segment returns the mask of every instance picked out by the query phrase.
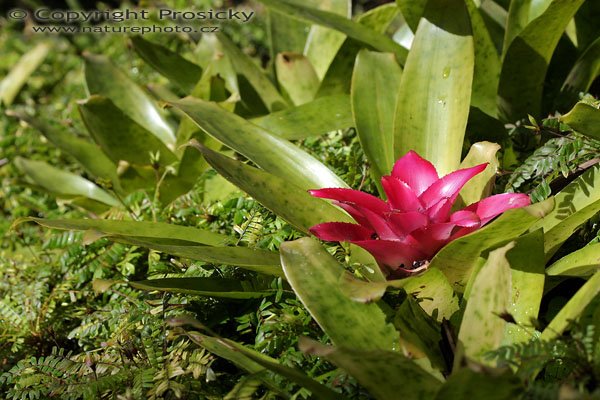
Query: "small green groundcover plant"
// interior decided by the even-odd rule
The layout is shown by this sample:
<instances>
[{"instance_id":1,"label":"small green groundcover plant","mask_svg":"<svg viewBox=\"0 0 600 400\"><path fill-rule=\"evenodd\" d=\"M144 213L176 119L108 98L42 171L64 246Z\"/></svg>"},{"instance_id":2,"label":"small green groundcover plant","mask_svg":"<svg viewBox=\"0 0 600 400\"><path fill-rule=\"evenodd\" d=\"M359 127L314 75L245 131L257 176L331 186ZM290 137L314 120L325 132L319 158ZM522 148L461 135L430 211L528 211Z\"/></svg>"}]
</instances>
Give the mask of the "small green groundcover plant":
<instances>
[{"instance_id":1,"label":"small green groundcover plant","mask_svg":"<svg viewBox=\"0 0 600 400\"><path fill-rule=\"evenodd\" d=\"M77 136L49 124L27 107L12 106L7 114L37 129L53 145L80 165L69 171L17 155L10 160L34 188L44 190L90 218L42 218L30 215L13 222L17 229L32 229L25 221L66 231L63 241L79 240L63 272L81 288L91 281L110 306L72 325L70 338L80 338L78 355L54 349L47 356L21 360L0 376L10 398L64 397L69 398L312 398L438 399L597 398L600 388L600 326L597 215L600 210L599 129L600 110L591 93L598 73L598 6L585 0L510 1L438 0L389 2L352 18L348 1L333 1L313 7L289 0L260 0L266 8L270 64L263 66L239 49L225 33L195 37L185 54L139 36L130 39L137 56L161 75L162 83L149 93L103 55L82 52L87 98L75 103L84 132ZM43 60L52 40L20 59L32 72ZM20 87L6 77L0 92L4 105L11 105ZM102 346L119 350L96 357L93 337L107 337ZM237 317L237 330L227 325L235 312L218 308L252 308ZM105 246L100 267L87 257ZM11 323L22 327L27 319L11 313ZM504 192L502 184L510 191L532 189L532 194ZM87 272L82 277L72 273L77 267Z\"/></svg>"}]
</instances>

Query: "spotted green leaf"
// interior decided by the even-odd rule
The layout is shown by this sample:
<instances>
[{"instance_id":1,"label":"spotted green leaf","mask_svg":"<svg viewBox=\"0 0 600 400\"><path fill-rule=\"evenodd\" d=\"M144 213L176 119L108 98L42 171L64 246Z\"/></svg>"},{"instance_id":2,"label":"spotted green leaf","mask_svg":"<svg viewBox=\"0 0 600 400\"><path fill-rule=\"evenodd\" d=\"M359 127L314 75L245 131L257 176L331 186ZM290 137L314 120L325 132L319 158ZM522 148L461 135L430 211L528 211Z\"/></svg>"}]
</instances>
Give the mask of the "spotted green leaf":
<instances>
[{"instance_id":1,"label":"spotted green leaf","mask_svg":"<svg viewBox=\"0 0 600 400\"><path fill-rule=\"evenodd\" d=\"M185 112L201 129L227 146L242 154L267 172L292 182L299 187L306 190L327 187L348 187L345 183L323 164L313 157L285 139L280 138L234 114L227 111L212 103L197 99L186 98L171 104Z\"/></svg>"},{"instance_id":2,"label":"spotted green leaf","mask_svg":"<svg viewBox=\"0 0 600 400\"><path fill-rule=\"evenodd\" d=\"M111 100L114 105L135 122L153 134L166 145L173 144L175 140L174 130L169 124L156 103L143 89L134 82L123 72L111 63L109 59L102 55L84 54L86 86L89 94L102 96Z\"/></svg>"},{"instance_id":3,"label":"spotted green leaf","mask_svg":"<svg viewBox=\"0 0 600 400\"><path fill-rule=\"evenodd\" d=\"M339 286L339 278L344 272L344 268L316 241L310 238L304 238L291 242L285 242L280 246L281 263L288 281L301 301L335 345L360 350L396 350L398 346L398 334L393 327L387 322L384 314L376 304L364 304L355 302L345 295Z\"/></svg>"},{"instance_id":4,"label":"spotted green leaf","mask_svg":"<svg viewBox=\"0 0 600 400\"><path fill-rule=\"evenodd\" d=\"M311 355L325 358L337 366L343 369L360 382L376 400L394 400L398 399L413 400L424 400L433 399L442 383L420 367L412 360L398 352L382 350L364 350L351 347L335 347L325 346L313 340L301 338L299 345L302 351Z\"/></svg>"},{"instance_id":5,"label":"spotted green leaf","mask_svg":"<svg viewBox=\"0 0 600 400\"><path fill-rule=\"evenodd\" d=\"M349 96L344 94L321 97L310 102L297 107L293 107L250 120L252 123L257 125L276 135L289 140L303 139L312 136L317 136L329 132L341 129L345 129L354 125L353 121Z\"/></svg>"},{"instance_id":6,"label":"spotted green leaf","mask_svg":"<svg viewBox=\"0 0 600 400\"><path fill-rule=\"evenodd\" d=\"M439 268L446 276L456 291L464 292L464 286L471 276L473 270L478 264L478 260L483 253L515 239L524 233L551 211L554 206L554 200L550 199L546 201L522 208L509 210L492 222L480 229L466 236L457 239L451 242L439 251L430 263L430 268Z\"/></svg>"},{"instance_id":7,"label":"spotted green leaf","mask_svg":"<svg viewBox=\"0 0 600 400\"><path fill-rule=\"evenodd\" d=\"M340 210L327 202L313 197L305 190L301 189L288 181L240 162L227 157L202 146L197 146L198 149L213 168L226 179L247 193L276 214L293 225L300 230L307 233L309 228L319 223L334 221L351 222L350 218Z\"/></svg>"},{"instance_id":8,"label":"spotted green leaf","mask_svg":"<svg viewBox=\"0 0 600 400\"><path fill-rule=\"evenodd\" d=\"M495 349L500 345L504 337L506 322L498 316L508 310L511 298L511 270L505 254L516 245L512 242L490 253L486 262L476 276L471 293L464 312L458 336L459 344L462 348L466 356L479 362L489 364L489 360L485 360L485 352Z\"/></svg>"}]
</instances>

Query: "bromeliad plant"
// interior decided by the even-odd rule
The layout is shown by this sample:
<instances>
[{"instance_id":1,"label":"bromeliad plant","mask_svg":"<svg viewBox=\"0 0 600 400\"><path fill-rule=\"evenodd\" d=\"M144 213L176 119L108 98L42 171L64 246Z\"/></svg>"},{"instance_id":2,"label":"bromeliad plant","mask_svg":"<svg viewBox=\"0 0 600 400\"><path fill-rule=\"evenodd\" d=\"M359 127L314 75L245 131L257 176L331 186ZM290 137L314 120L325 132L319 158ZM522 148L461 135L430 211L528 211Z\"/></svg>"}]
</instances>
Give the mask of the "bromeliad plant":
<instances>
[{"instance_id":1,"label":"bromeliad plant","mask_svg":"<svg viewBox=\"0 0 600 400\"><path fill-rule=\"evenodd\" d=\"M453 172L440 179L434 166L412 150L396 162L391 175L382 177L381 183L387 197L387 202L366 193L349 189L335 188L311 190L313 196L332 200L354 218L359 225L340 222L328 222L311 227L310 232L321 239L328 241L345 241L358 245L372 254L386 275L394 277L401 277L424 270L431 259L444 245L483 226L506 210L530 205L529 196L522 194L500 194L486 198L459 211L451 212L461 189L468 181L487 167L486 163Z\"/></svg>"},{"instance_id":2,"label":"bromeliad plant","mask_svg":"<svg viewBox=\"0 0 600 400\"><path fill-rule=\"evenodd\" d=\"M38 222L53 228L91 230L91 237L101 236L207 262L238 266L285 279L336 347L305 341L300 346L306 353L321 356L351 374L377 399L429 399L464 398L465 393L511 399L524 387L509 373L490 369L497 365L485 355L502 345L519 343L539 334L543 340L559 335L584 313L600 291L600 274L588 266L597 246L592 244L555 262L552 257L577 228L600 210L600 176L598 166L592 167L548 201L531 205L526 195L502 194L490 197L497 168L498 145L480 141L488 128L546 110L540 85L561 35L583 1L547 1L547 9L528 10L512 1L502 45L488 18L491 11L470 0L401 1L376 8L354 21L347 19L347 2L331 2L333 12L302 6L295 2L261 0L271 8L271 33L292 27L294 38L285 49L273 34L274 81L269 78L223 36L205 37L198 47L198 53L216 55L198 69L171 52L136 38L134 45L141 55L180 88L192 89L192 96L168 102L181 117L187 133L177 138L180 144L191 142L213 169L299 230L329 240L347 240L366 249L350 245L343 264L329 254L317 240L306 238L282 244L279 253L227 245L227 238L204 231L155 223L95 220ZM354 126L379 191L388 201L353 191L322 162L288 140ZM258 373L269 369L293 381L322 398L340 398L339 393L274 360L227 339L189 331L189 337L217 355L227 358L277 392L277 384ZM228 282L226 286L204 278L151 279L135 285L149 289L241 298L268 296L273 292ZM547 274L580 276L586 282L544 329L537 323ZM398 32L414 36L409 51L384 34L401 11L406 22ZM430 261L405 279L386 280L377 262L392 279L413 271L413 262ZM598 116L598 109L577 107L587 122ZM571 121L589 132L591 126L572 116ZM306 21L317 23L308 37L304 35ZM230 149L249 161L230 158ZM586 91L590 86L578 79L577 87ZM464 143L474 144L462 159ZM296 25L288 23L292 15L302 18ZM386 290L398 295L386 303ZM339 208L321 198L334 199ZM503 129L499 140L507 143Z\"/></svg>"}]
</instances>

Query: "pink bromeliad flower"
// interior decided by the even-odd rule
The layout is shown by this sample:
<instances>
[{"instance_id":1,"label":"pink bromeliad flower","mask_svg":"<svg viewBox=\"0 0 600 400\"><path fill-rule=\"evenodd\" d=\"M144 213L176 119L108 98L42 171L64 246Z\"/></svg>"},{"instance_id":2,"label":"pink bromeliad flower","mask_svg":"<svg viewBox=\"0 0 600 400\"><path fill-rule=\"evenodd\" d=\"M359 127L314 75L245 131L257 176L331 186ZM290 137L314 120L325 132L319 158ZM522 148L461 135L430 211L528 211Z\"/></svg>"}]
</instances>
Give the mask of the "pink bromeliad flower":
<instances>
[{"instance_id":1,"label":"pink bromeliad flower","mask_svg":"<svg viewBox=\"0 0 600 400\"><path fill-rule=\"evenodd\" d=\"M450 212L461 189L472 178L486 168L487 163L455 171L441 178L432 164L419 156L416 152L410 151L395 163L391 175L382 177L381 183L387 196L387 201L357 190L338 188L327 188L309 191L313 196L332 200L354 218L358 224L337 222L322 223L312 227L309 231L324 241L346 241L360 246L373 255L384 272L390 277L400 277L416 272L420 266L427 263L444 245L481 227L506 210L530 205L528 195L508 193L491 196L455 212Z\"/></svg>"}]
</instances>

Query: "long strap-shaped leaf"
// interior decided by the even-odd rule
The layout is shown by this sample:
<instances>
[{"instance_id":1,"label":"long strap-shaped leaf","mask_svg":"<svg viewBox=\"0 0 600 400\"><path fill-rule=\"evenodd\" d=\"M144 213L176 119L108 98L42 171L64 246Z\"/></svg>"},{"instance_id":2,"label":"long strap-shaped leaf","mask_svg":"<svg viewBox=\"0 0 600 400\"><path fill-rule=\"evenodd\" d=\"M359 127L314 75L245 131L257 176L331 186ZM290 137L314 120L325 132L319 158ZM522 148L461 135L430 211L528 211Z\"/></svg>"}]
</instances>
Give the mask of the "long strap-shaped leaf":
<instances>
[{"instance_id":1,"label":"long strap-shaped leaf","mask_svg":"<svg viewBox=\"0 0 600 400\"><path fill-rule=\"evenodd\" d=\"M376 32L364 26L339 15L309 7L287 0L258 0L271 8L296 18L328 27L339 31L354 39L369 45L378 50L385 52L391 52L395 54L400 63L404 63L408 51L396 43L390 38L382 34Z\"/></svg>"},{"instance_id":2,"label":"long strap-shaped leaf","mask_svg":"<svg viewBox=\"0 0 600 400\"><path fill-rule=\"evenodd\" d=\"M311 25L303 52L314 67L319 79L322 79L330 65L337 52L345 40L346 36L342 33L333 29L318 25ZM316 6L321 10L337 14L345 18L351 18L352 10L352 0L328 0L324 1L316 2Z\"/></svg>"},{"instance_id":3,"label":"long strap-shaped leaf","mask_svg":"<svg viewBox=\"0 0 600 400\"><path fill-rule=\"evenodd\" d=\"M359 51L364 47L362 43L348 36L330 64L326 73L322 80L317 97L343 93L350 93L351 85L350 86L353 70L354 62ZM382 34L387 31L391 23L395 20L399 13L399 11L395 4L389 3L372 9L360 15L356 18L356 22L363 26L376 32ZM398 60L401 65L404 65L406 57L402 61Z\"/></svg>"},{"instance_id":4,"label":"long strap-shaped leaf","mask_svg":"<svg viewBox=\"0 0 600 400\"><path fill-rule=\"evenodd\" d=\"M518 238L515 242L515 247L507 252L506 257L510 265L512 282L512 287L510 304L506 311L514 318L517 324L507 324L505 334L505 344L511 344L529 341L534 333L531 323L531 318L537 318L539 312L543 294L545 278L544 271L545 265L543 253L543 234L540 229Z\"/></svg>"},{"instance_id":5,"label":"long strap-shaped leaf","mask_svg":"<svg viewBox=\"0 0 600 400\"><path fill-rule=\"evenodd\" d=\"M123 72L116 67L104 56L88 54L84 56L86 84L90 95L100 95L108 98L120 109L132 119L152 133L166 145L175 143L174 131L161 113L155 101Z\"/></svg>"},{"instance_id":6,"label":"long strap-shaped leaf","mask_svg":"<svg viewBox=\"0 0 600 400\"><path fill-rule=\"evenodd\" d=\"M497 114L497 103L496 99L501 67L500 58L497 52L490 33L481 14L481 9L477 7L474 0L465 0L470 17L474 41L474 71L471 100L471 105L479 109L489 115L495 117Z\"/></svg>"},{"instance_id":7,"label":"long strap-shaped leaf","mask_svg":"<svg viewBox=\"0 0 600 400\"><path fill-rule=\"evenodd\" d=\"M541 335L541 339L545 340L549 340L561 335L581 314L590 303L596 299L600 293L600 271L597 271L570 299L544 330Z\"/></svg>"},{"instance_id":8,"label":"long strap-shaped leaf","mask_svg":"<svg viewBox=\"0 0 600 400\"><path fill-rule=\"evenodd\" d=\"M569 238L578 227L596 214L600 209L600 165L596 165L590 169L558 193L555 197L556 206L552 212L531 227L531 231L541 228L544 230L545 240L544 238L546 257L547 261L556 252L562 243Z\"/></svg>"},{"instance_id":9,"label":"long strap-shaped leaf","mask_svg":"<svg viewBox=\"0 0 600 400\"><path fill-rule=\"evenodd\" d=\"M561 104L565 104L569 106L576 101L580 92L587 92L595 79L600 75L600 36L589 46L579 58L569 73L561 89Z\"/></svg>"},{"instance_id":10,"label":"long strap-shaped leaf","mask_svg":"<svg viewBox=\"0 0 600 400\"><path fill-rule=\"evenodd\" d=\"M185 112L201 129L234 150L242 154L266 171L283 179L289 180L299 187L306 190L327 187L348 187L345 183L323 164L313 157L285 139L280 138L234 114L226 111L213 103L191 98L186 98L171 104Z\"/></svg>"},{"instance_id":11,"label":"long strap-shaped leaf","mask_svg":"<svg viewBox=\"0 0 600 400\"><path fill-rule=\"evenodd\" d=\"M155 290L174 293L179 293L202 296L207 296L220 298L241 299L261 298L273 295L276 291L273 290L257 289L245 286L252 286L250 282L246 282L236 279L196 277L182 277L180 278L167 278L153 279L141 281L134 281L128 282L130 286L140 289L150 291Z\"/></svg>"},{"instance_id":12,"label":"long strap-shaped leaf","mask_svg":"<svg viewBox=\"0 0 600 400\"><path fill-rule=\"evenodd\" d=\"M439 251L430 263L430 268L437 267L447 276L449 281L457 291L464 291L464 286L469 279L473 270L477 265L479 256L486 250L494 248L516 238L528 230L532 225L550 212L554 206L554 200L549 200L526 207L507 211L497 219L484 227L466 236L457 239L451 242Z\"/></svg>"},{"instance_id":13,"label":"long strap-shaped leaf","mask_svg":"<svg viewBox=\"0 0 600 400\"><path fill-rule=\"evenodd\" d=\"M541 113L541 100L544 80L551 57L561 36L567 25L584 0L553 0L544 13L527 25L525 29L513 39L506 52L502 66L499 87L499 104L500 116L511 122L527 116L527 113L538 117Z\"/></svg>"},{"instance_id":14,"label":"long strap-shaped leaf","mask_svg":"<svg viewBox=\"0 0 600 400\"><path fill-rule=\"evenodd\" d=\"M134 49L142 59L156 70L187 93L191 92L202 75L202 68L192 62L187 60L178 54L163 46L146 40L139 36L133 36L131 39Z\"/></svg>"},{"instance_id":15,"label":"long strap-shaped leaf","mask_svg":"<svg viewBox=\"0 0 600 400\"><path fill-rule=\"evenodd\" d=\"M304 139L311 136L317 136L329 132L350 127L354 125L353 121L349 96L344 94L329 96L322 97L300 106L290 108L250 120L253 123L260 126L278 136L290 140Z\"/></svg>"},{"instance_id":16,"label":"long strap-shaped leaf","mask_svg":"<svg viewBox=\"0 0 600 400\"><path fill-rule=\"evenodd\" d=\"M546 270L546 273L551 276L559 275L564 276L579 276L584 277L600 270L600 243L593 243L586 246L565 256L554 263Z\"/></svg>"},{"instance_id":17,"label":"long strap-shaped leaf","mask_svg":"<svg viewBox=\"0 0 600 400\"><path fill-rule=\"evenodd\" d=\"M276 111L289 107L288 103L277 90L275 86L267 77L257 64L247 55L243 52L224 34L218 34L217 36L232 64L237 73L245 77L270 112Z\"/></svg>"},{"instance_id":18,"label":"long strap-shaped leaf","mask_svg":"<svg viewBox=\"0 0 600 400\"><path fill-rule=\"evenodd\" d=\"M214 338L193 332L189 334L190 338L209 350L222 357L231 361L250 372L257 373L264 368L276 373L290 380L311 391L316 398L326 400L344 400L346 397L309 377L297 369L283 365L276 360L268 356L246 347L234 341L227 339ZM270 379L265 382L270 385ZM259 379L263 380L260 376Z\"/></svg>"},{"instance_id":19,"label":"long strap-shaped leaf","mask_svg":"<svg viewBox=\"0 0 600 400\"><path fill-rule=\"evenodd\" d=\"M10 115L13 115L26 122L42 133L49 141L60 149L68 153L76 159L93 176L111 180L116 185L118 181L117 170L117 165L110 160L100 149L98 146L74 135L63 129L56 129L38 118L33 117L21 112L11 112Z\"/></svg>"},{"instance_id":20,"label":"long strap-shaped leaf","mask_svg":"<svg viewBox=\"0 0 600 400\"><path fill-rule=\"evenodd\" d=\"M234 266L253 271L270 275L282 277L283 275L276 252L239 246L207 246L171 244L168 240L160 240L140 238L133 236L125 236L113 235L107 237L114 241L148 248L176 256L217 264Z\"/></svg>"},{"instance_id":21,"label":"long strap-shaped leaf","mask_svg":"<svg viewBox=\"0 0 600 400\"><path fill-rule=\"evenodd\" d=\"M42 161L34 160L30 160L19 157L15 159L15 165L27 175L36 185L41 187L50 192L60 196L87 198L111 206L119 206L120 204L118 200L92 182L80 176L67 171L60 170Z\"/></svg>"},{"instance_id":22,"label":"long strap-shaped leaf","mask_svg":"<svg viewBox=\"0 0 600 400\"><path fill-rule=\"evenodd\" d=\"M378 400L424 400L433 399L441 384L439 381L409 358L397 352L380 350L366 351L353 348L330 347L302 337L298 346L306 353L325 358L346 371L355 378Z\"/></svg>"},{"instance_id":23,"label":"long strap-shaped leaf","mask_svg":"<svg viewBox=\"0 0 600 400\"><path fill-rule=\"evenodd\" d=\"M42 63L53 46L48 42L41 42L22 56L17 63L13 66L8 74L0 82L0 104L9 105L13 102L21 89L26 83L31 75Z\"/></svg>"},{"instance_id":24,"label":"long strap-shaped leaf","mask_svg":"<svg viewBox=\"0 0 600 400\"><path fill-rule=\"evenodd\" d=\"M476 276L471 294L467 302L460 328L458 339L465 355L472 359L489 364L485 358L485 352L493 350L500 345L504 336L506 322L498 314L505 312L510 305L511 295L511 269L505 254L514 247L514 241L507 245L491 252L486 262Z\"/></svg>"},{"instance_id":25,"label":"long strap-shaped leaf","mask_svg":"<svg viewBox=\"0 0 600 400\"><path fill-rule=\"evenodd\" d=\"M394 137L395 159L412 150L432 162L440 173L444 174L456 169L459 164L468 115L474 67L474 50L468 11L463 0L431 0L420 23L402 75L394 127Z\"/></svg>"},{"instance_id":26,"label":"long strap-shaped leaf","mask_svg":"<svg viewBox=\"0 0 600 400\"><path fill-rule=\"evenodd\" d=\"M364 304L353 301L342 291L339 285L339 280L345 269L315 240L308 238L304 238L295 241L283 243L280 249L282 265L288 281L299 298L324 331L336 345L360 350L397 350L399 336L393 326L388 323L382 310L375 304Z\"/></svg>"},{"instance_id":27,"label":"long strap-shaped leaf","mask_svg":"<svg viewBox=\"0 0 600 400\"><path fill-rule=\"evenodd\" d=\"M95 95L79 103L79 110L85 124L93 139L112 160L116 163L122 160L139 165L151 165L151 153L160 153L160 163L163 167L176 161L177 157L162 141L141 125L128 116L109 99L105 97Z\"/></svg>"},{"instance_id":28,"label":"long strap-shaped leaf","mask_svg":"<svg viewBox=\"0 0 600 400\"><path fill-rule=\"evenodd\" d=\"M356 59L352 81L351 95L353 116L363 150L371 165L371 173L378 186L382 176L390 173L394 164L393 133L393 122L402 72L401 68L391 54L380 53L361 50ZM380 194L384 195L380 185Z\"/></svg>"},{"instance_id":29,"label":"long strap-shaped leaf","mask_svg":"<svg viewBox=\"0 0 600 400\"><path fill-rule=\"evenodd\" d=\"M89 230L97 232L99 234L110 235L131 236L139 238L174 240L180 241L180 244L191 244L215 246L226 244L230 240L227 236L196 228L158 222L140 221L127 221L96 219L52 219L30 218L25 218L15 221L14 225L28 221L32 221L48 228L66 230Z\"/></svg>"},{"instance_id":30,"label":"long strap-shaped leaf","mask_svg":"<svg viewBox=\"0 0 600 400\"><path fill-rule=\"evenodd\" d=\"M205 147L196 145L210 165L221 175L247 193L276 214L302 231L308 233L309 228L317 224L330 221L351 222L350 218L340 210L325 201L313 197L306 191L299 188L292 182L278 177L222 155Z\"/></svg>"}]
</instances>

